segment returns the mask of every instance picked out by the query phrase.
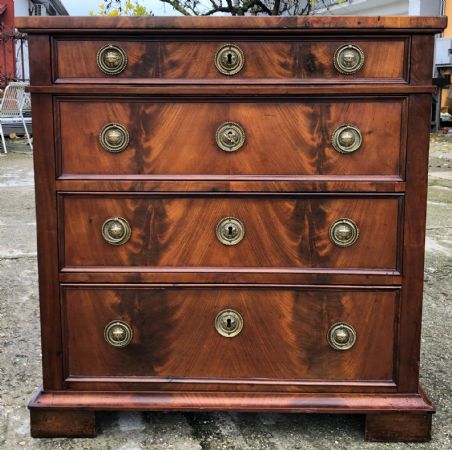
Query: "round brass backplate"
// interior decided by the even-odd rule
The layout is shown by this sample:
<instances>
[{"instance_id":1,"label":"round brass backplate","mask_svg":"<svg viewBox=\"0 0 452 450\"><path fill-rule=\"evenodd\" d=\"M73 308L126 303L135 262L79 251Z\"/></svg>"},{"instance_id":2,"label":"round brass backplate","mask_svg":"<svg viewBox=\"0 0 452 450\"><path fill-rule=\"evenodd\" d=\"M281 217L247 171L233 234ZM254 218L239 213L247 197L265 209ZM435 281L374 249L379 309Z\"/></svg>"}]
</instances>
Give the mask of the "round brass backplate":
<instances>
[{"instance_id":1,"label":"round brass backplate","mask_svg":"<svg viewBox=\"0 0 452 450\"><path fill-rule=\"evenodd\" d=\"M217 225L216 230L216 234L218 239L222 244L230 246L238 244L245 236L245 229L243 223L239 219L232 217L227 217L220 220Z\"/></svg>"},{"instance_id":2,"label":"round brass backplate","mask_svg":"<svg viewBox=\"0 0 452 450\"><path fill-rule=\"evenodd\" d=\"M217 314L215 321L215 327L218 333L223 336L229 338L237 336L241 332L243 328L243 319L241 315L237 311L230 309L225 309Z\"/></svg>"},{"instance_id":3,"label":"round brass backplate","mask_svg":"<svg viewBox=\"0 0 452 450\"><path fill-rule=\"evenodd\" d=\"M104 337L107 342L111 345L115 347L124 347L128 345L131 341L133 337L133 333L131 327L126 323L122 321L113 321L106 325L104 332Z\"/></svg>"},{"instance_id":4,"label":"round brass backplate","mask_svg":"<svg viewBox=\"0 0 452 450\"><path fill-rule=\"evenodd\" d=\"M117 75L123 72L127 66L128 60L125 51L121 48L114 45L110 44L103 47L98 51L97 56L97 64L101 71L108 75Z\"/></svg>"},{"instance_id":5,"label":"round brass backplate","mask_svg":"<svg viewBox=\"0 0 452 450\"><path fill-rule=\"evenodd\" d=\"M360 148L362 143L362 135L359 129L352 125L345 124L337 128L334 132L332 138L332 144L334 148L337 152L345 154L354 152Z\"/></svg>"},{"instance_id":6,"label":"round brass backplate","mask_svg":"<svg viewBox=\"0 0 452 450\"><path fill-rule=\"evenodd\" d=\"M340 247L347 247L351 246L358 240L359 234L359 229L355 222L350 219L346 218L342 218L337 220L330 226L329 233L330 240L336 245Z\"/></svg>"},{"instance_id":7,"label":"round brass backplate","mask_svg":"<svg viewBox=\"0 0 452 450\"><path fill-rule=\"evenodd\" d=\"M227 44L220 48L217 52L215 56L215 65L218 71L223 74L231 76L236 74L241 71L244 65L244 54L242 50L237 46L233 44Z\"/></svg>"},{"instance_id":8,"label":"round brass backplate","mask_svg":"<svg viewBox=\"0 0 452 450\"><path fill-rule=\"evenodd\" d=\"M131 235L131 228L128 222L124 218L118 217L112 217L107 219L102 226L102 236L106 242L112 245L121 245L126 243L130 239Z\"/></svg>"},{"instance_id":9,"label":"round brass backplate","mask_svg":"<svg viewBox=\"0 0 452 450\"><path fill-rule=\"evenodd\" d=\"M219 148L227 152L233 152L238 150L244 146L245 140L245 132L241 125L237 123L233 122L226 122L219 126L216 132L216 142Z\"/></svg>"},{"instance_id":10,"label":"round brass backplate","mask_svg":"<svg viewBox=\"0 0 452 450\"><path fill-rule=\"evenodd\" d=\"M353 74L359 71L363 67L365 60L364 52L359 46L351 44L347 44L338 48L335 53L333 60L334 66L338 72L348 75L349 74Z\"/></svg>"},{"instance_id":11,"label":"round brass backplate","mask_svg":"<svg viewBox=\"0 0 452 450\"><path fill-rule=\"evenodd\" d=\"M347 350L353 347L356 341L357 336L355 330L350 324L342 323L337 323L331 326L327 334L327 339L329 344L333 349L340 350Z\"/></svg>"},{"instance_id":12,"label":"round brass backplate","mask_svg":"<svg viewBox=\"0 0 452 450\"><path fill-rule=\"evenodd\" d=\"M128 146L130 141L130 137L128 132L126 128L120 124L114 123L110 123L105 126L101 131L99 137L101 145L106 151L113 153L118 153L124 151Z\"/></svg>"}]
</instances>

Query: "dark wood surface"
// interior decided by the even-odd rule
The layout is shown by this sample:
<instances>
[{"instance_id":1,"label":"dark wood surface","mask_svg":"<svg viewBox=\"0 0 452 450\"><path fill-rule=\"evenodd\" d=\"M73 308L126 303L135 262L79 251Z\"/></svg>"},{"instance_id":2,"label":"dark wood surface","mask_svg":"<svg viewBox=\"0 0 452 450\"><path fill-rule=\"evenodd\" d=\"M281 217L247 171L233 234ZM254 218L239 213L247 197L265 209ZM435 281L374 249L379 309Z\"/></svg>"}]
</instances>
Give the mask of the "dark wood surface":
<instances>
[{"instance_id":1,"label":"dark wood surface","mask_svg":"<svg viewBox=\"0 0 452 450\"><path fill-rule=\"evenodd\" d=\"M366 414L366 423L365 436L366 440L374 442L397 442L401 441L414 442L427 442L431 440L432 413L417 414L411 413L392 413L387 414Z\"/></svg>"},{"instance_id":2,"label":"dark wood surface","mask_svg":"<svg viewBox=\"0 0 452 450\"><path fill-rule=\"evenodd\" d=\"M144 101L143 97L119 101L110 98L86 100L80 97L57 100L56 109L60 129L59 144L62 176L71 175L180 175L222 175L224 179L239 175L360 176L403 177L404 141L403 119L405 99L383 99L364 98L353 101L335 100L316 101L311 98L303 98L296 102L232 102L214 103L201 100L188 102L163 102L159 98ZM227 121L237 122L243 127L246 136L245 145L236 152L225 152L218 147L215 141L216 130ZM101 147L99 136L103 127L110 123L119 123L130 131L130 144L122 153L110 153ZM351 124L360 129L364 143L356 152L349 154L338 153L331 144L334 130L345 124ZM381 142L385 145L383 158Z\"/></svg>"},{"instance_id":3,"label":"dark wood surface","mask_svg":"<svg viewBox=\"0 0 452 450\"><path fill-rule=\"evenodd\" d=\"M294 394L271 392L249 394L233 392L127 392L77 391L64 390L44 392L40 388L30 402L30 409L78 409L86 411L103 411L119 409L149 411L157 410L170 411L217 411L221 410L250 412L335 413L362 414L382 412L389 413L409 412L414 413L434 413L433 409L429 399L421 392L395 395L375 394L328 393Z\"/></svg>"},{"instance_id":4,"label":"dark wood surface","mask_svg":"<svg viewBox=\"0 0 452 450\"><path fill-rule=\"evenodd\" d=\"M62 263L64 267L115 266L123 266L134 272L135 266L184 267L271 267L363 269L397 269L399 211L402 206L402 196L368 197L347 197L323 196L307 198L223 197L179 197L111 196L83 195L62 196L61 209ZM359 238L355 244L347 248L339 247L331 242L329 235L330 226L338 219L349 218L355 222L359 230ZM101 234L102 224L111 217L121 217L127 220L132 230L131 239L123 245L117 246L106 243ZM224 217L235 217L243 223L246 235L237 245L227 246L221 243L216 236L216 226Z\"/></svg>"},{"instance_id":5,"label":"dark wood surface","mask_svg":"<svg viewBox=\"0 0 452 450\"><path fill-rule=\"evenodd\" d=\"M58 279L59 265L58 256L57 209L57 199L55 193L55 175L56 171L54 153L52 96L43 94L33 95L33 117L45 117L47 120L35 120L33 128L33 152L35 177L37 236L40 309L43 374L44 386L48 389L59 389L63 387L62 364L60 309Z\"/></svg>"},{"instance_id":6,"label":"dark wood surface","mask_svg":"<svg viewBox=\"0 0 452 450\"><path fill-rule=\"evenodd\" d=\"M280 34L295 31L302 33L323 33L328 30L336 32L343 30L348 32L371 29L385 34L389 31L403 33L410 29L414 32L432 34L445 28L447 24L447 17L405 16L396 17L368 16L355 17L345 16L302 16L292 17L288 16L268 17L163 17L54 17L50 18L24 17L18 17L16 24L18 28L30 33L42 33L57 32L66 33L76 32L85 33L89 30L95 30L99 32L110 30L117 32L123 30L144 32L150 30L171 30L175 32L189 30L205 33L205 29L212 31L217 30L258 30L271 31Z\"/></svg>"},{"instance_id":7,"label":"dark wood surface","mask_svg":"<svg viewBox=\"0 0 452 450\"><path fill-rule=\"evenodd\" d=\"M66 358L66 375L73 377L118 377L211 378L241 378L250 385L253 379L318 380L394 380L394 355L397 303L396 291L329 289L322 290L252 289L209 289L176 289L98 288L65 288L63 298L64 338ZM350 350L340 351L330 348L327 339L328 329L337 322L345 322L353 326L357 334L357 342ZM237 336L229 338L220 335L214 328L216 314L228 308L238 311L244 319L243 331ZM120 349L113 347L105 341L103 333L106 325L113 320L123 320L133 329L133 340L128 346ZM368 359L369 354L380 357ZM188 383L187 390L193 387Z\"/></svg>"},{"instance_id":8,"label":"dark wood surface","mask_svg":"<svg viewBox=\"0 0 452 450\"><path fill-rule=\"evenodd\" d=\"M172 84L168 84L167 80L156 79L150 84L139 84L146 83L146 79L137 79L135 84L131 84L129 79L123 82L119 79L104 79L102 84L94 84L88 79L78 79L78 84L64 84L58 83L46 85L33 85L26 88L28 92L35 93L64 94L73 94L84 95L88 94L111 95L112 85L114 85L114 95L132 96L143 95L166 96L185 98L196 98L213 96L217 99L227 95L229 100L234 101L239 94L241 98L248 98L256 100L256 96L275 100L276 95L281 102L289 95L293 96L304 95L317 95L331 97L338 94L350 96L360 96L368 94L388 95L399 95L425 93L434 93L436 88L427 81L416 84L387 83L347 84L346 80L341 83L337 82L331 85L323 84L314 84L310 85L297 83L291 83L289 79L282 84L280 80L265 80L259 79L247 80L245 84L228 79L219 81L211 80L181 80ZM332 94L332 86L341 90ZM201 91L197 88L203 87Z\"/></svg>"},{"instance_id":9,"label":"dark wood surface","mask_svg":"<svg viewBox=\"0 0 452 450\"><path fill-rule=\"evenodd\" d=\"M31 72L34 127L37 217L44 387L30 403L32 436L92 436L95 432L94 410L208 410L353 413L367 414L366 436L370 440L429 440L433 406L418 385L428 144L432 87L431 76L434 34L446 26L446 18L406 17L365 17L71 18L17 18L19 28L30 32ZM119 76L107 77L95 67L97 49L108 42L122 45L129 55L128 69ZM331 56L341 43L357 43L366 53L365 67L355 75L344 76L333 69ZM213 55L222 43L238 43L245 52L245 67L236 77L221 76L213 66ZM246 145L233 155L221 152L213 141L216 126L227 120L240 122L246 131ZM364 145L353 155L340 155L331 149L331 132L343 122L361 127ZM132 135L128 150L112 156L99 147L99 130L109 122L122 122ZM220 338L211 322L220 307L238 308L245 319L245 329L235 339ZM333 321L350 321L359 334L356 346L345 352L332 351L326 341L326 331ZM349 248L334 247L328 239L329 224L343 216L353 219L361 230L357 243ZM126 245L116 248L102 241L100 226L113 215L125 217L132 226L132 237ZM224 216L237 216L245 223L246 238L235 247L224 247L215 237L215 224ZM135 335L127 348L110 348L102 335L107 321L118 318L131 322Z\"/></svg>"},{"instance_id":10,"label":"dark wood surface","mask_svg":"<svg viewBox=\"0 0 452 450\"><path fill-rule=\"evenodd\" d=\"M30 420L31 436L35 438L53 438L64 437L68 438L87 437L96 437L96 431L95 413L91 411L84 411L74 407L74 409L50 410L36 409L32 408L30 412Z\"/></svg>"},{"instance_id":11,"label":"dark wood surface","mask_svg":"<svg viewBox=\"0 0 452 450\"><path fill-rule=\"evenodd\" d=\"M173 82L177 80L214 80L221 81L230 78L217 70L214 63L216 53L223 46L231 42L243 50L245 63L243 68L234 78L235 82L251 79L270 79L284 81L315 83L374 81L402 82L406 79L407 53L407 39L385 39L370 37L363 39L305 40L301 42L255 41L246 41L229 36L227 41L205 35L202 41L189 42L179 41L172 42L142 41L90 38L69 40L65 39L56 40L54 44L55 52L58 63L55 74L56 82L76 83L87 77L90 82L103 83L105 78L114 83L120 80L130 83L135 79L152 81L153 77ZM364 66L357 74L341 75L334 67L333 58L337 48L350 43L360 46L365 56ZM97 67L96 56L98 51L107 44L116 45L123 49L128 59L127 68L117 76L107 76ZM382 60L391 61L391 64L381 64Z\"/></svg>"}]
</instances>

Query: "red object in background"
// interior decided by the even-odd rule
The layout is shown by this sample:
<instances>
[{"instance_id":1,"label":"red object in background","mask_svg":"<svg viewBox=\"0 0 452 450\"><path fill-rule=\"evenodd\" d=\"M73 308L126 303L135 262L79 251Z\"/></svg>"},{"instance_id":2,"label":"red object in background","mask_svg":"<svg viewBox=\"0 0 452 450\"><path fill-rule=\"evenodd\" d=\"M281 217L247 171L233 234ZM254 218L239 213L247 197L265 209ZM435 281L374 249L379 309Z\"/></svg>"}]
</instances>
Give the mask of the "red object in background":
<instances>
[{"instance_id":1,"label":"red object in background","mask_svg":"<svg viewBox=\"0 0 452 450\"><path fill-rule=\"evenodd\" d=\"M2 34L0 61L0 77L15 78L15 59L14 46L8 44L4 38L3 34L13 32L15 31L14 16L14 0L0 0L0 31Z\"/></svg>"}]
</instances>

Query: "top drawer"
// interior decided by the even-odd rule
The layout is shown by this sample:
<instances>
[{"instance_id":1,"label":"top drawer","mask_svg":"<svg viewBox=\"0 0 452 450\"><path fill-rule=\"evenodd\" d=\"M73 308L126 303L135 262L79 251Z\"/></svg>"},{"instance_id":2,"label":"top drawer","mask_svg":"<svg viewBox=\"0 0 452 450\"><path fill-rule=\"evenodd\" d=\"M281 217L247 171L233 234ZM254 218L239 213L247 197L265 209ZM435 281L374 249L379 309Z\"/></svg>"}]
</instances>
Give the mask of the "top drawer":
<instances>
[{"instance_id":1,"label":"top drawer","mask_svg":"<svg viewBox=\"0 0 452 450\"><path fill-rule=\"evenodd\" d=\"M269 83L289 79L292 83L365 82L407 82L407 38L340 37L342 38L271 41L232 40L228 41L170 41L99 39L85 40L56 39L54 43L56 62L54 78L56 82L85 83L119 83L142 82L155 83L159 80L182 83L201 81L216 83L259 80Z\"/></svg>"}]
</instances>

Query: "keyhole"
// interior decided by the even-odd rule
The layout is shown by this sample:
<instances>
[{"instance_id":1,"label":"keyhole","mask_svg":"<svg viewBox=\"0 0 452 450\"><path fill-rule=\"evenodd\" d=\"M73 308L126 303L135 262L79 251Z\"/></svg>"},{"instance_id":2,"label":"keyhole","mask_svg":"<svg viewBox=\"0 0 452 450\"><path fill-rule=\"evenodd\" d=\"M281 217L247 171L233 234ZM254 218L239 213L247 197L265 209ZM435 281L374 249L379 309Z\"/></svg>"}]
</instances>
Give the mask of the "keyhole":
<instances>
[{"instance_id":1,"label":"keyhole","mask_svg":"<svg viewBox=\"0 0 452 450\"><path fill-rule=\"evenodd\" d=\"M228 52L230 53L227 53L227 61L229 65L232 65L233 62L232 53Z\"/></svg>"},{"instance_id":2,"label":"keyhole","mask_svg":"<svg viewBox=\"0 0 452 450\"><path fill-rule=\"evenodd\" d=\"M228 227L228 232L229 236L232 236L233 234L233 227L231 226ZM230 320L229 318L228 320Z\"/></svg>"}]
</instances>

